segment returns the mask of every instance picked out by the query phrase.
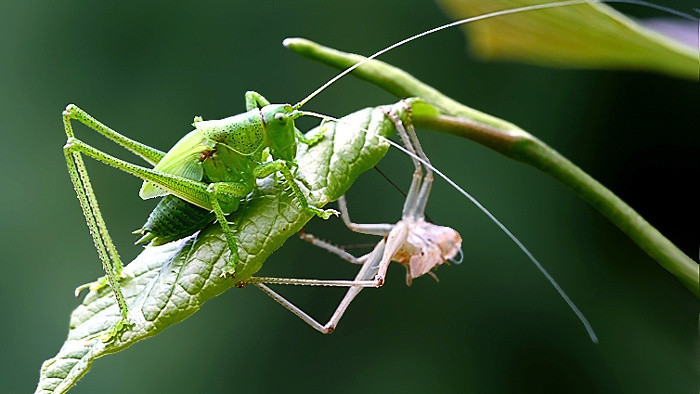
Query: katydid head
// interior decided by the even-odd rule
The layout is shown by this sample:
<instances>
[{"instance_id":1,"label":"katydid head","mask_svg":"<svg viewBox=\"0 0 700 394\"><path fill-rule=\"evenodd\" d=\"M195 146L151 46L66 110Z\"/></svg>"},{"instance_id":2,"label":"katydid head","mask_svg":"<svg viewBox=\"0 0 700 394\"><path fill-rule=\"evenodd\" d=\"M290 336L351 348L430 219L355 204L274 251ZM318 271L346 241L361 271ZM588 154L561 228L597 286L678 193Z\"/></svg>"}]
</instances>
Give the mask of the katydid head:
<instances>
[{"instance_id":1,"label":"katydid head","mask_svg":"<svg viewBox=\"0 0 700 394\"><path fill-rule=\"evenodd\" d=\"M272 104L264 106L260 109L263 122L265 126L266 140L273 158L288 161L294 161L296 154L296 140L294 120L299 117L301 113L288 104Z\"/></svg>"}]
</instances>

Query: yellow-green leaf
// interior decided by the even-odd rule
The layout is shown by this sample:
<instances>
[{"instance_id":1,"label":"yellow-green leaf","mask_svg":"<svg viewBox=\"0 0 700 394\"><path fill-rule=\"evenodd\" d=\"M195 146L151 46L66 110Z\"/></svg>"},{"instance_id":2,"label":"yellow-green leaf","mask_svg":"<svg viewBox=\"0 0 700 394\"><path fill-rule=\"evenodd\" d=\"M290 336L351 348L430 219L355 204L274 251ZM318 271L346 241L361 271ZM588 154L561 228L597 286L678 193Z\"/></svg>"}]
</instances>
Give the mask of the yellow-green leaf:
<instances>
[{"instance_id":1,"label":"yellow-green leaf","mask_svg":"<svg viewBox=\"0 0 700 394\"><path fill-rule=\"evenodd\" d=\"M513 60L539 64L567 67L631 69L649 70L692 79L698 79L698 50L644 27L608 6L600 3L586 3L528 11L494 17L466 24L464 28L468 35L473 50L484 58ZM496 11L515 8L547 2L527 0L438 0L454 19L463 19Z\"/></svg>"}]
</instances>

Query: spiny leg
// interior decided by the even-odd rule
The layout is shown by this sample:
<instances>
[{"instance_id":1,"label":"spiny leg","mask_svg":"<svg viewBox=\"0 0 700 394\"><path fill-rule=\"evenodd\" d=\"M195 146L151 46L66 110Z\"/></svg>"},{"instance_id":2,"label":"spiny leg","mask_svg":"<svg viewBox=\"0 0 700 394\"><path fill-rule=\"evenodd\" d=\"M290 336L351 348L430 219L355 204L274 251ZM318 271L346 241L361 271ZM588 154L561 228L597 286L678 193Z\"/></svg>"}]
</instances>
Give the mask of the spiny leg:
<instances>
[{"instance_id":1,"label":"spiny leg","mask_svg":"<svg viewBox=\"0 0 700 394\"><path fill-rule=\"evenodd\" d=\"M119 275L121 275L122 264L114 247L103 221L93 193L85 167L79 155L65 151L68 170L94 243L107 276L107 280L117 301L120 313L120 319L107 332L104 339L108 343L122 332L128 325L128 308L119 285Z\"/></svg>"},{"instance_id":2,"label":"spiny leg","mask_svg":"<svg viewBox=\"0 0 700 394\"><path fill-rule=\"evenodd\" d=\"M253 175L257 178L263 178L275 172L279 171L284 177L288 185L304 210L309 213L320 217L327 220L331 215L338 215L339 213L332 209L328 209L324 210L316 207L309 204L308 201L296 182L289 165L285 160L276 160L271 162L261 164L253 170Z\"/></svg>"},{"instance_id":3,"label":"spiny leg","mask_svg":"<svg viewBox=\"0 0 700 394\"><path fill-rule=\"evenodd\" d=\"M80 155L65 148L64 152L69 173L94 243L106 274L106 280L100 280L89 286L97 291L108 283L113 291L119 307L121 319L105 334L105 340L109 341L116 337L128 324L128 308L120 289L119 284L122 274L123 266L102 216L84 163ZM163 152L131 139L120 134L103 124L76 106L71 104L64 110L63 115L64 130L68 139L74 138L71 120L74 119L82 123L152 164L157 163L164 156ZM85 286L76 288L77 295Z\"/></svg>"},{"instance_id":4,"label":"spiny leg","mask_svg":"<svg viewBox=\"0 0 700 394\"><path fill-rule=\"evenodd\" d=\"M219 201L229 198L235 198L239 199L246 196L250 192L250 188L241 183L227 182L217 182L209 185L207 190L210 194L210 201L217 220L227 240L231 255L221 276L231 275L232 277L235 272L235 266L239 259L238 249L234 233L231 229L227 220L225 211L222 208Z\"/></svg>"},{"instance_id":5,"label":"spiny leg","mask_svg":"<svg viewBox=\"0 0 700 394\"><path fill-rule=\"evenodd\" d=\"M230 196L245 196L250 190L243 192L245 186L231 182L223 182L210 185L205 183L174 175L165 173L135 165L109 155L74 138L69 138L65 148L68 153L76 155L80 153L142 179L153 183L167 190L176 196L203 208L214 211L221 224L230 245L235 246L235 239L225 219L225 213L220 204L219 198L212 197L217 196L229 202ZM235 259L237 250L234 246L232 250L233 255L228 267L234 267L237 262Z\"/></svg>"},{"instance_id":6,"label":"spiny leg","mask_svg":"<svg viewBox=\"0 0 700 394\"><path fill-rule=\"evenodd\" d=\"M142 158L151 164L155 165L165 156L164 152L146 145L122 135L103 124L74 104L69 104L63 112L64 126L66 132L67 138L75 138L70 121L73 118L118 144L126 149Z\"/></svg>"},{"instance_id":7,"label":"spiny leg","mask_svg":"<svg viewBox=\"0 0 700 394\"><path fill-rule=\"evenodd\" d=\"M99 208L84 162L79 154L71 152L70 148L64 146L64 153L66 160L68 171L96 248L106 274L106 278L113 292L119 308L121 318L106 333L104 340L111 341L124 329L128 326L128 308L120 288L119 283L123 266L109 234ZM74 106L69 106L63 113L64 128L69 141L74 135L71 124L71 120L77 114L81 115L79 119L89 126L95 128L96 121L90 121L91 117ZM102 282L98 280L95 290L102 286ZM77 293L83 287L79 287L76 291ZM109 138L114 140L113 135Z\"/></svg>"}]
</instances>

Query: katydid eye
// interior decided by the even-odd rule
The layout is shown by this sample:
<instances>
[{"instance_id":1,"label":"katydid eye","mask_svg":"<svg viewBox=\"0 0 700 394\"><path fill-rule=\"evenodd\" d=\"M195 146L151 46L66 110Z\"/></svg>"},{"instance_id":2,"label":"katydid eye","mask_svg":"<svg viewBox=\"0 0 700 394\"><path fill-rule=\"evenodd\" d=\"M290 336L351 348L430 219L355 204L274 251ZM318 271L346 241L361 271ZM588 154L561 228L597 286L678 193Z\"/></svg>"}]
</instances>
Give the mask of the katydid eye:
<instances>
[{"instance_id":1,"label":"katydid eye","mask_svg":"<svg viewBox=\"0 0 700 394\"><path fill-rule=\"evenodd\" d=\"M280 122L284 122L285 120L285 115L282 113L276 113L274 116L275 120Z\"/></svg>"}]
</instances>

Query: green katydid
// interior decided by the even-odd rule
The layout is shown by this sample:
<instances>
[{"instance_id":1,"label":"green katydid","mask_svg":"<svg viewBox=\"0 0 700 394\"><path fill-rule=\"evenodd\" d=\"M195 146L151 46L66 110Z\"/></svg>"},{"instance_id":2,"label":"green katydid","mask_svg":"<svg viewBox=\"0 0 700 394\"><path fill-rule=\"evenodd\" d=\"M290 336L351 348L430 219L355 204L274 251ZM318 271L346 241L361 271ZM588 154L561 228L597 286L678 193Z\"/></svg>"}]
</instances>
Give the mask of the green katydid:
<instances>
[{"instance_id":1,"label":"green katydid","mask_svg":"<svg viewBox=\"0 0 700 394\"><path fill-rule=\"evenodd\" d=\"M103 220L82 159L82 154L145 180L140 192L142 199L165 196L157 206L140 232L144 234L139 242L148 241L157 245L191 235L216 218L226 236L232 256L223 275L233 276L238 262L238 248L226 216L236 210L241 199L249 194L255 186L255 179L266 177L275 172L280 172L303 208L308 212L326 219L337 211L320 209L308 204L292 173L298 141L313 145L323 136L307 140L294 126L294 120L301 114L290 105L272 105L258 93L248 91L245 96L247 112L221 120L207 121L195 117L195 130L187 134L166 154L127 138L113 131L74 105L69 105L63 113L65 130L68 139L64 149L70 176L107 275L107 279L119 304L122 317L108 336L116 335L128 322L128 310L118 285L123 267ZM73 119L81 122L156 166L152 169L137 166L106 154L75 138L71 124ZM272 161L265 161L267 155L272 157ZM96 287L104 285L98 281Z\"/></svg>"}]
</instances>

